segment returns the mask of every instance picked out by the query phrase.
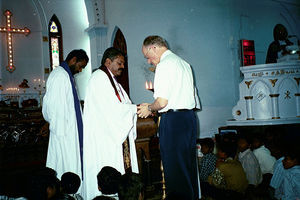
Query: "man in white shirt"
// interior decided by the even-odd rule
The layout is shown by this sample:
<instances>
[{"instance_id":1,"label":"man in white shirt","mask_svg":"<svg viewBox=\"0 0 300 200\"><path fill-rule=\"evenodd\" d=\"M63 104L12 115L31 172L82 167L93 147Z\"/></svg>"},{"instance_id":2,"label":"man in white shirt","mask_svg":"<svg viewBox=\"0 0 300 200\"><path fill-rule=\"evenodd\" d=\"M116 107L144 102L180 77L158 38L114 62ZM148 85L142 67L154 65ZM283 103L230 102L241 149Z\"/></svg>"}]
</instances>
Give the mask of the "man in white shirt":
<instances>
[{"instance_id":1,"label":"man in white shirt","mask_svg":"<svg viewBox=\"0 0 300 200\"><path fill-rule=\"evenodd\" d=\"M196 144L197 125L195 113L193 109L199 107L198 101L198 97L195 91L194 82L191 68L188 63L168 49L166 41L159 36L149 36L144 41L142 48L143 55L147 59L148 63L156 66L154 82L154 96L155 100L152 104L146 103L141 104L138 108L138 115L143 118L147 117L157 110L161 115L159 131L160 149L163 165L166 182L166 191L171 195L177 194L191 200L200 198L200 190L197 173Z\"/></svg>"},{"instance_id":2,"label":"man in white shirt","mask_svg":"<svg viewBox=\"0 0 300 200\"><path fill-rule=\"evenodd\" d=\"M276 161L276 158L272 156L270 150L264 146L261 136L257 136L253 138L252 146L253 148L253 152L257 159L260 165L261 171L263 175L266 174L273 174L273 168Z\"/></svg>"}]
</instances>

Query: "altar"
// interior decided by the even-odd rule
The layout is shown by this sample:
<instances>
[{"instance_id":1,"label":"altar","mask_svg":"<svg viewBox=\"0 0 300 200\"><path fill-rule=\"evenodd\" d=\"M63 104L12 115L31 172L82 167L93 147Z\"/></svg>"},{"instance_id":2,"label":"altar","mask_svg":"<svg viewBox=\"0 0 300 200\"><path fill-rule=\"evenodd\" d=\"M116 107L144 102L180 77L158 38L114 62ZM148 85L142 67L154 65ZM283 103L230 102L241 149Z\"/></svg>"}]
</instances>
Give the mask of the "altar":
<instances>
[{"instance_id":1,"label":"altar","mask_svg":"<svg viewBox=\"0 0 300 200\"><path fill-rule=\"evenodd\" d=\"M230 126L240 126L263 125L288 124L300 123L300 89L299 85L300 81L300 60L290 60L287 62L283 62L268 64L253 65L239 68L244 75L244 80L239 85L240 98L239 99L236 106L233 107L232 111L233 119L227 121L226 124Z\"/></svg>"}]
</instances>

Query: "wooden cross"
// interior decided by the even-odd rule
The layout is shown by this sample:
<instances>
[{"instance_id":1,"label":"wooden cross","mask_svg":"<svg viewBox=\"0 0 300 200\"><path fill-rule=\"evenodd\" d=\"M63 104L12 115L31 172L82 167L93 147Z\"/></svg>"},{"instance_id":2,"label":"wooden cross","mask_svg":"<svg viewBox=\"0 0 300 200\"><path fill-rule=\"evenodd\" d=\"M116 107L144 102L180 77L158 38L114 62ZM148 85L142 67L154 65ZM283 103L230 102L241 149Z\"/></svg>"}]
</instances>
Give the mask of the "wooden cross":
<instances>
[{"instance_id":1,"label":"wooden cross","mask_svg":"<svg viewBox=\"0 0 300 200\"><path fill-rule=\"evenodd\" d=\"M0 27L0 32L5 32L7 37L7 50L8 60L8 64L6 68L9 72L13 72L15 70L15 66L13 64L13 57L12 40L12 34L14 33L18 33L25 34L26 37L29 33L30 35L30 30L26 27L22 29L23 28L12 28L11 25L11 19L12 13L8 10L7 9L4 13L4 14L6 17L6 27Z\"/></svg>"}]
</instances>

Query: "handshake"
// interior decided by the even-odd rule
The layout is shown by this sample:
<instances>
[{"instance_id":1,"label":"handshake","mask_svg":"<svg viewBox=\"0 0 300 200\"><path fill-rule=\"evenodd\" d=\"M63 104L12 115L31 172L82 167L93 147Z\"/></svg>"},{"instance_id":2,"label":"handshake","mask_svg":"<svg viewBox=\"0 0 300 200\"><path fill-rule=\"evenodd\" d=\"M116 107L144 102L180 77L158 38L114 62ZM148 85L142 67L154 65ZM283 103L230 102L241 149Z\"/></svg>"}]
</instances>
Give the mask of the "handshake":
<instances>
[{"instance_id":1,"label":"handshake","mask_svg":"<svg viewBox=\"0 0 300 200\"><path fill-rule=\"evenodd\" d=\"M137 113L138 117L142 118L146 118L151 115L152 116L153 116L153 112L149 106L150 105L152 104L147 103L143 103L138 105L137 106Z\"/></svg>"}]
</instances>

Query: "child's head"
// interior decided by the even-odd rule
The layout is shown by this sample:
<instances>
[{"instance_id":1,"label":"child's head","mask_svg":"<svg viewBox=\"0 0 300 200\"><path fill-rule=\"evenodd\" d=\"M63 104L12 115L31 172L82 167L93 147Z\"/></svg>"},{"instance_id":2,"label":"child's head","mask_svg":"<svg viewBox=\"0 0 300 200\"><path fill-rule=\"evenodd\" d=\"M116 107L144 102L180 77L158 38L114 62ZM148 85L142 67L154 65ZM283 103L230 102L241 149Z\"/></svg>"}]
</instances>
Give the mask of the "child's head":
<instances>
[{"instance_id":1,"label":"child's head","mask_svg":"<svg viewBox=\"0 0 300 200\"><path fill-rule=\"evenodd\" d=\"M118 194L119 200L138 200L143 199L143 184L141 178L138 174L131 172L132 173L127 173L121 176L118 192Z\"/></svg>"},{"instance_id":2,"label":"child's head","mask_svg":"<svg viewBox=\"0 0 300 200\"><path fill-rule=\"evenodd\" d=\"M253 149L256 149L262 146L263 144L264 146L264 141L262 135L258 134L255 134L253 138L252 143L251 145Z\"/></svg>"},{"instance_id":3,"label":"child's head","mask_svg":"<svg viewBox=\"0 0 300 200\"><path fill-rule=\"evenodd\" d=\"M118 185L120 180L121 174L121 173L114 168L109 166L104 166L98 174L97 176L98 186L99 191L100 191L104 194L114 194L118 192Z\"/></svg>"},{"instance_id":4,"label":"child's head","mask_svg":"<svg viewBox=\"0 0 300 200\"><path fill-rule=\"evenodd\" d=\"M71 172L67 172L63 174L61 178L61 188L62 192L69 194L73 194L77 193L78 190L80 186L81 182L80 177L76 174Z\"/></svg>"},{"instance_id":5,"label":"child's head","mask_svg":"<svg viewBox=\"0 0 300 200\"><path fill-rule=\"evenodd\" d=\"M300 152L299 153L300 149L298 146L297 148L292 146L293 147L288 147L285 151L284 155L284 159L282 161L284 168L287 169L291 168L297 165L300 165L300 154L299 156Z\"/></svg>"},{"instance_id":6,"label":"child's head","mask_svg":"<svg viewBox=\"0 0 300 200\"><path fill-rule=\"evenodd\" d=\"M201 152L205 155L209 153L212 153L214 148L214 142L212 138L204 138L200 140L201 148Z\"/></svg>"},{"instance_id":7,"label":"child's head","mask_svg":"<svg viewBox=\"0 0 300 200\"><path fill-rule=\"evenodd\" d=\"M227 159L229 157L234 158L236 153L236 146L231 143L233 142L222 142L218 144L217 147L218 152L217 153L218 158L223 159Z\"/></svg>"},{"instance_id":8,"label":"child's head","mask_svg":"<svg viewBox=\"0 0 300 200\"><path fill-rule=\"evenodd\" d=\"M59 179L56 176L56 172L53 170L49 168L43 168L36 171L31 178L29 183L27 193L28 191L28 199L37 200L48 199L52 199L56 198L59 194L60 193L59 189L60 183Z\"/></svg>"},{"instance_id":9,"label":"child's head","mask_svg":"<svg viewBox=\"0 0 300 200\"><path fill-rule=\"evenodd\" d=\"M249 148L250 146L248 138L244 137L246 136L241 135L238 139L237 145L238 149L239 152L243 152Z\"/></svg>"}]
</instances>

